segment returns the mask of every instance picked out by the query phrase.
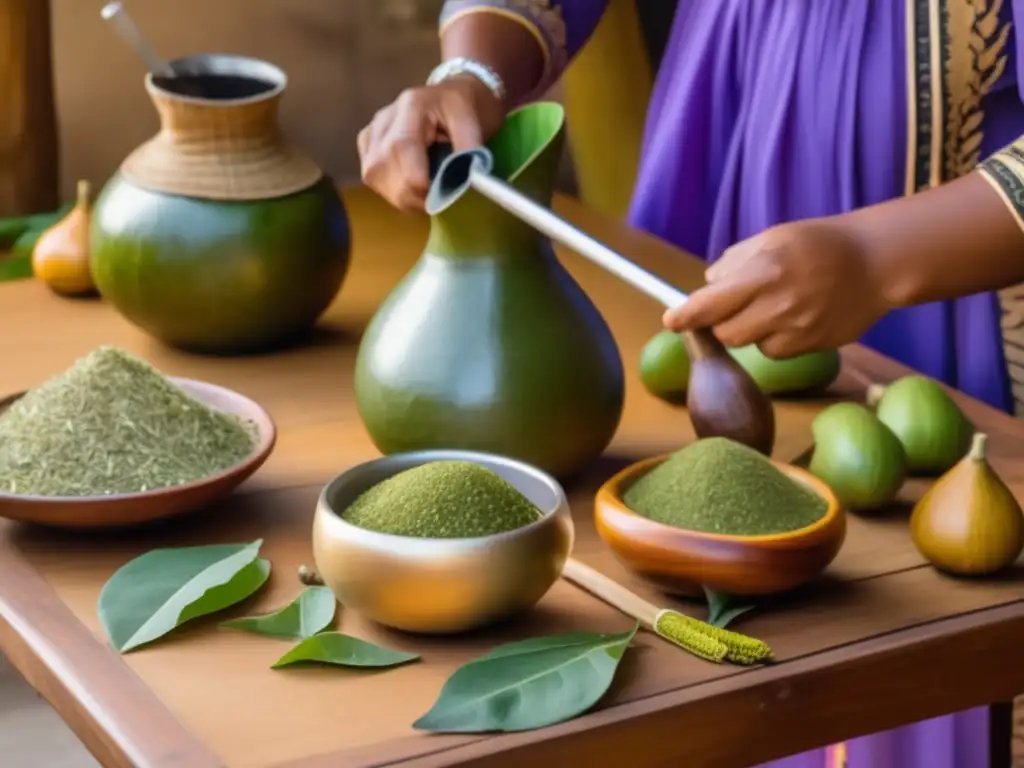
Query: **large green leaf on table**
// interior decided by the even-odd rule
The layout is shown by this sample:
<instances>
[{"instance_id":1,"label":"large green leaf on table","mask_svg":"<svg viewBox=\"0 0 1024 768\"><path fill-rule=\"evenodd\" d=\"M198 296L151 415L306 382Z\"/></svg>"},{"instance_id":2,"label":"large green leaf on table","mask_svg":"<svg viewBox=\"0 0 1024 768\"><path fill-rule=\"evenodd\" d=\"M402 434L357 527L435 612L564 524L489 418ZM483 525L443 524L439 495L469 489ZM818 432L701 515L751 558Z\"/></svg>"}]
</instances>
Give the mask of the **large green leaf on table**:
<instances>
[{"instance_id":1,"label":"large green leaf on table","mask_svg":"<svg viewBox=\"0 0 1024 768\"><path fill-rule=\"evenodd\" d=\"M230 544L160 549L141 555L120 568L104 585L98 601L99 617L114 647L121 652L127 652L161 637L177 627L195 618L216 612L235 604L255 593L269 578L270 563L258 557L262 539L248 544Z\"/></svg>"},{"instance_id":2,"label":"large green leaf on table","mask_svg":"<svg viewBox=\"0 0 1024 768\"><path fill-rule=\"evenodd\" d=\"M280 668L303 662L315 662L340 666L371 668L389 667L413 661L419 658L418 654L395 651L360 639L337 632L322 632L305 639L274 663L271 668Z\"/></svg>"},{"instance_id":3,"label":"large green leaf on table","mask_svg":"<svg viewBox=\"0 0 1024 768\"><path fill-rule=\"evenodd\" d=\"M330 625L334 619L337 604L335 596L329 588L324 586L312 586L306 588L292 603L277 611L269 614L233 619L222 623L224 627L275 637L302 640L317 634Z\"/></svg>"},{"instance_id":4,"label":"large green leaf on table","mask_svg":"<svg viewBox=\"0 0 1024 768\"><path fill-rule=\"evenodd\" d=\"M753 604L736 602L732 597L703 587L708 604L708 612L707 623L713 626L724 629L736 619L753 608Z\"/></svg>"},{"instance_id":5,"label":"large green leaf on table","mask_svg":"<svg viewBox=\"0 0 1024 768\"><path fill-rule=\"evenodd\" d=\"M497 731L521 731L539 728L571 719L589 710L608 690L620 661L638 629L638 623L631 630L617 634L579 632L538 638L504 645L456 670L444 685L437 700L429 711L412 725L419 730L463 733Z\"/></svg>"}]
</instances>

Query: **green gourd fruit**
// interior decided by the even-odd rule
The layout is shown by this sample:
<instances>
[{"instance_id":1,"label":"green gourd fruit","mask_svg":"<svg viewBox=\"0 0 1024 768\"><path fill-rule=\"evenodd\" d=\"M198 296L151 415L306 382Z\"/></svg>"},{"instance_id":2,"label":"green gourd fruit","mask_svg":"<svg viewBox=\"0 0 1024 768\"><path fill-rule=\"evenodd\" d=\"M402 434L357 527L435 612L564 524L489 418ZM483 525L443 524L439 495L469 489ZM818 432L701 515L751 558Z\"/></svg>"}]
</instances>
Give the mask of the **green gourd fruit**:
<instances>
[{"instance_id":1,"label":"green gourd fruit","mask_svg":"<svg viewBox=\"0 0 1024 768\"><path fill-rule=\"evenodd\" d=\"M773 395L808 393L824 390L837 379L841 367L841 360L837 349L814 352L786 359L772 359L767 356L754 344L728 350L733 358L746 370L765 393Z\"/></svg>"},{"instance_id":2,"label":"green gourd fruit","mask_svg":"<svg viewBox=\"0 0 1024 768\"><path fill-rule=\"evenodd\" d=\"M911 375L902 378L887 386L875 385L869 388L867 398L869 407L873 406L879 420L888 426L903 445L908 460L908 471L914 474L939 474L949 469L963 457L969 449L974 427L959 407L937 382L924 376Z\"/></svg>"},{"instance_id":3,"label":"green gourd fruit","mask_svg":"<svg viewBox=\"0 0 1024 768\"><path fill-rule=\"evenodd\" d=\"M845 507L852 510L869 510L883 507L894 500L907 476L906 457L902 445L896 435L869 410L860 404L846 402L833 405L820 412L812 424L814 448L809 468L812 473L827 483L838 496Z\"/></svg>"},{"instance_id":4,"label":"green gourd fruit","mask_svg":"<svg viewBox=\"0 0 1024 768\"><path fill-rule=\"evenodd\" d=\"M639 376L646 390L652 395L672 405L685 406L690 372L690 357L679 334L668 330L663 330L656 334L644 345L639 358Z\"/></svg>"},{"instance_id":5,"label":"green gourd fruit","mask_svg":"<svg viewBox=\"0 0 1024 768\"><path fill-rule=\"evenodd\" d=\"M236 354L271 350L288 343L310 330L338 293L350 263L346 209L333 186L326 178L308 190L273 200L230 202L192 198L143 189L117 174L108 182L96 204L92 220L92 275L101 294L127 321L169 345L201 353Z\"/></svg>"}]
</instances>

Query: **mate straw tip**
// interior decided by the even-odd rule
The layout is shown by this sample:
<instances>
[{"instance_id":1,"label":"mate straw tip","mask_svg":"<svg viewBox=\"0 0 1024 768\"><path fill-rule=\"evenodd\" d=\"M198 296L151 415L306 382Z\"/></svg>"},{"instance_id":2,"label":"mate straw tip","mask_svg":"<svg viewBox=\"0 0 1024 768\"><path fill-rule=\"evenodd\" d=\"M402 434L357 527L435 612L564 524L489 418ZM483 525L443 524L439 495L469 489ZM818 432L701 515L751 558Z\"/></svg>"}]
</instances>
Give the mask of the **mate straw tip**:
<instances>
[{"instance_id":1,"label":"mate straw tip","mask_svg":"<svg viewBox=\"0 0 1024 768\"><path fill-rule=\"evenodd\" d=\"M110 20L124 9L121 2L108 2L101 10L101 17L105 20Z\"/></svg>"}]
</instances>

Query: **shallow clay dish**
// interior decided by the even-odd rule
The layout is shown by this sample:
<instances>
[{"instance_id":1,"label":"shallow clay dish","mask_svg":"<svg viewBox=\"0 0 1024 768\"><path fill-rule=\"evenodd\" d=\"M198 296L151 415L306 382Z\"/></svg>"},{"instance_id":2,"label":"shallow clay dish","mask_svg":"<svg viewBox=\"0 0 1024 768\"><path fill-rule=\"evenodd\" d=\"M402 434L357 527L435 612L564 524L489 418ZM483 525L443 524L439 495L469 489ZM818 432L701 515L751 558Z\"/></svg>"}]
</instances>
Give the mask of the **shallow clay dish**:
<instances>
[{"instance_id":1,"label":"shallow clay dish","mask_svg":"<svg viewBox=\"0 0 1024 768\"><path fill-rule=\"evenodd\" d=\"M144 492L103 496L64 497L23 495L0 493L0 517L23 522L73 529L109 528L133 525L196 510L228 495L263 464L273 449L276 438L275 426L269 414L255 402L236 392L213 384L188 379L169 377L184 391L208 406L253 422L257 429L258 437L253 452L237 465L210 477L176 486ZM0 414L22 396L23 391L0 400Z\"/></svg>"},{"instance_id":2,"label":"shallow clay dish","mask_svg":"<svg viewBox=\"0 0 1024 768\"><path fill-rule=\"evenodd\" d=\"M595 522L599 535L625 565L666 592L694 596L702 595L702 585L725 594L750 596L774 594L798 587L820 574L836 556L845 538L846 526L845 515L833 491L824 483L805 470L790 465L774 462L779 469L812 489L829 503L824 517L810 526L789 533L755 536L738 536L688 531L652 521L633 512L624 505L622 495L632 483L667 459L666 455L651 458L631 465L614 476L599 489L595 501Z\"/></svg>"}]
</instances>

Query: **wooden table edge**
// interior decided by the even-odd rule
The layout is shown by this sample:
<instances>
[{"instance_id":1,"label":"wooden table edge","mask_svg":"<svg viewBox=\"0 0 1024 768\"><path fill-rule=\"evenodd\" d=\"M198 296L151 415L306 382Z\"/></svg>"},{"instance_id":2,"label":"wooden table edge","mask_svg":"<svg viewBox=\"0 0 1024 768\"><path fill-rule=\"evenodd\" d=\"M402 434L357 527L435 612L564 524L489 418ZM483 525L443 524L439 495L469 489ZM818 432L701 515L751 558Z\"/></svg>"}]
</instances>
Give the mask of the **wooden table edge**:
<instances>
[{"instance_id":1,"label":"wooden table edge","mask_svg":"<svg viewBox=\"0 0 1024 768\"><path fill-rule=\"evenodd\" d=\"M896 667L919 648L936 656L936 668L956 671L961 686L977 704L988 703L977 680L984 677L955 670L982 647L981 662L995 665L998 654L1016 647L1024 624L1023 601L951 617L860 641L763 669L751 670L620 705L547 729L544 740L536 741L536 732L479 738L467 744L461 737L437 736L437 749L425 755L409 756L408 739L283 762L280 768L318 768L342 764L355 767L399 763L418 766L462 766L487 758L489 765L518 765L524 760L555 766L572 757L598 761L625 743L655 743L678 735L681 721L689 727L708 727L718 718L736 717L742 709L755 716L761 711L750 703L767 708L765 716L744 738L779 739L780 723L794 714L792 706L816 713L823 709L822 688L788 700L777 698L778 689L800 687L819 678L827 681L830 672L846 675L872 663ZM70 610L25 557L8 541L0 541L0 647L18 670L49 703L103 765L144 768L212 768L226 765L166 707L114 650L103 644ZM904 367L858 344L843 349L844 362L861 381L872 373L883 382L906 372ZM813 743L791 743L763 756L764 761L852 736L845 726L823 721L815 725ZM880 714L882 709L868 707L865 734L909 722ZM1018 680L1001 668L995 675L1005 687L1007 700L1024 688L1024 668ZM939 715L959 705L942 694L929 696L925 709ZM1024 424L1007 418L998 431L1007 437L1024 437ZM953 396L977 412L996 410L956 392ZM856 659L849 656L852 646L863 652ZM280 488L251 488L252 492L276 491ZM948 635L957 630L966 633L958 639ZM976 646L958 651L960 645Z\"/></svg>"},{"instance_id":2,"label":"wooden table edge","mask_svg":"<svg viewBox=\"0 0 1024 768\"><path fill-rule=\"evenodd\" d=\"M722 722L736 721L736 731L726 738L716 738L716 751L698 753L711 765L760 764L863 735L883 731L928 718L946 714L958 708L991 704L992 688L985 680L1000 679L999 700L1010 700L1024 688L1024 666L1014 675L1005 662L1006 654L1017 651L1024 628L1024 599L1014 602L944 618L767 666L619 704L546 729L544 738L537 739L537 731L476 737L437 735L434 749L411 756L409 746L417 736L278 763L274 768L368 768L392 764L410 768L448 768L477 765L486 759L488 768L560 768L572 764L601 764L612 756L629 761L631 768L694 764L686 735L717 732ZM910 720L885 703L888 697L905 703L908 690L899 673L911 656L926 656L936 673L934 686L910 693L922 702ZM885 687L847 701L848 714L835 718L834 699L839 678L885 680ZM805 723L800 737L790 738L785 724L798 719ZM859 721L860 733L850 733L849 721ZM751 742L765 745L756 754L750 751ZM657 752L643 747L658 744Z\"/></svg>"},{"instance_id":3,"label":"wooden table edge","mask_svg":"<svg viewBox=\"0 0 1024 768\"><path fill-rule=\"evenodd\" d=\"M71 611L22 554L5 540L0 545L0 648L23 677L53 707L104 768L220 768L226 765L207 746L185 727L113 649L103 644Z\"/></svg>"}]
</instances>

